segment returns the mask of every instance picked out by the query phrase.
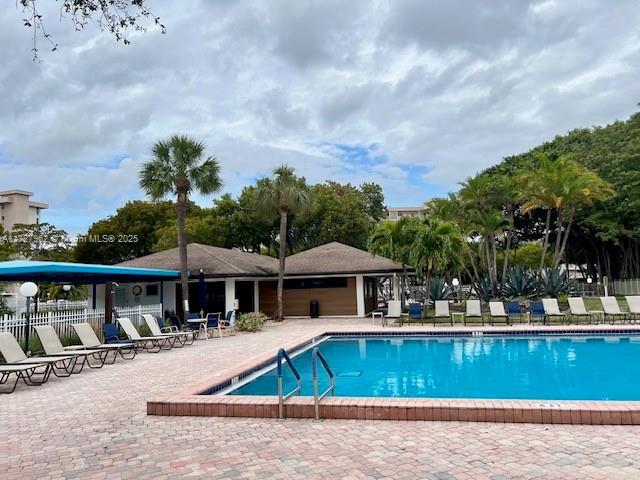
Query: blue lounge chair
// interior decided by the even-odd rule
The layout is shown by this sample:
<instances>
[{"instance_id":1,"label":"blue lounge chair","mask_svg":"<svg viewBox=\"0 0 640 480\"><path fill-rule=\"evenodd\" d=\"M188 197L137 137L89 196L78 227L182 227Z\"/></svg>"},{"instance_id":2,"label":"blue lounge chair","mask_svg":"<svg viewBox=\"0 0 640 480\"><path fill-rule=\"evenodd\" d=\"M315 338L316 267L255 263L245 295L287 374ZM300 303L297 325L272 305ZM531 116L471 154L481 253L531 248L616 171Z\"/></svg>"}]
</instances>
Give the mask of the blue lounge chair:
<instances>
[{"instance_id":1,"label":"blue lounge chair","mask_svg":"<svg viewBox=\"0 0 640 480\"><path fill-rule=\"evenodd\" d=\"M117 323L105 323L103 326L103 331L105 342L106 344L113 343L121 343L122 341L119 336L120 335L119 328Z\"/></svg>"},{"instance_id":2,"label":"blue lounge chair","mask_svg":"<svg viewBox=\"0 0 640 480\"><path fill-rule=\"evenodd\" d=\"M520 324L524 319L524 314L518 301L507 301L506 303L507 309L507 313L509 317L510 323L514 324L513 319L517 318Z\"/></svg>"},{"instance_id":3,"label":"blue lounge chair","mask_svg":"<svg viewBox=\"0 0 640 480\"><path fill-rule=\"evenodd\" d=\"M418 303L410 303L409 306L409 311L408 315L410 320L419 320L422 324L424 320L423 309L423 308L422 304Z\"/></svg>"},{"instance_id":4,"label":"blue lounge chair","mask_svg":"<svg viewBox=\"0 0 640 480\"><path fill-rule=\"evenodd\" d=\"M530 322L532 323L537 320L541 320L544 325L546 322L547 316L545 312L543 302L541 301L530 301Z\"/></svg>"}]
</instances>

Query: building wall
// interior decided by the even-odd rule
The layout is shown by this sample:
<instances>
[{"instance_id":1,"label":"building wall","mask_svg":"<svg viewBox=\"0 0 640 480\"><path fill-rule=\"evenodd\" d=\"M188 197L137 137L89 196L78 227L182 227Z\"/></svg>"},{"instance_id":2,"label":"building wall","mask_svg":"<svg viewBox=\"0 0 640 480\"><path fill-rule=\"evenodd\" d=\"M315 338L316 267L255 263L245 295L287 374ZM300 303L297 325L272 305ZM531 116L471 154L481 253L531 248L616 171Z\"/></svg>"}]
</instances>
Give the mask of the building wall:
<instances>
[{"instance_id":1,"label":"building wall","mask_svg":"<svg viewBox=\"0 0 640 480\"><path fill-rule=\"evenodd\" d=\"M6 191L0 192L0 223L5 231L11 230L16 224L35 224L40 222L40 210L47 208L46 204L30 202L31 192L15 190Z\"/></svg>"},{"instance_id":2,"label":"building wall","mask_svg":"<svg viewBox=\"0 0 640 480\"><path fill-rule=\"evenodd\" d=\"M424 207L407 207L403 208L402 207L398 208L387 208L387 219L394 221L401 219L399 218L407 217L422 218L424 210Z\"/></svg>"},{"instance_id":3,"label":"building wall","mask_svg":"<svg viewBox=\"0 0 640 480\"><path fill-rule=\"evenodd\" d=\"M356 277L347 277L347 286L343 288L320 288L298 289L285 289L283 295L285 316L309 316L309 302L314 299L319 301L319 312L321 316L354 316L358 314L357 308ZM270 316L274 316L277 310L277 281L259 281L259 299L260 311Z\"/></svg>"}]
</instances>

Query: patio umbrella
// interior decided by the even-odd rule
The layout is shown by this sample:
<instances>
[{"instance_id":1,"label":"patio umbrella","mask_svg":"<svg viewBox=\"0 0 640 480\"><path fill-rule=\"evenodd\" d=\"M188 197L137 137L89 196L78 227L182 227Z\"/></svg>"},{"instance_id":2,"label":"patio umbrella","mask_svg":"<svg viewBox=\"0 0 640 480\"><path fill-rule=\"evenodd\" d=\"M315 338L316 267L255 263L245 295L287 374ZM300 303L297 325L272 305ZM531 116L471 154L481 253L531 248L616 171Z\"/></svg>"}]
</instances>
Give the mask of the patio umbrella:
<instances>
[{"instance_id":1,"label":"patio umbrella","mask_svg":"<svg viewBox=\"0 0 640 480\"><path fill-rule=\"evenodd\" d=\"M205 281L204 272L201 268L199 275L198 294L199 292L199 307L201 314L204 314L206 303L206 288Z\"/></svg>"}]
</instances>

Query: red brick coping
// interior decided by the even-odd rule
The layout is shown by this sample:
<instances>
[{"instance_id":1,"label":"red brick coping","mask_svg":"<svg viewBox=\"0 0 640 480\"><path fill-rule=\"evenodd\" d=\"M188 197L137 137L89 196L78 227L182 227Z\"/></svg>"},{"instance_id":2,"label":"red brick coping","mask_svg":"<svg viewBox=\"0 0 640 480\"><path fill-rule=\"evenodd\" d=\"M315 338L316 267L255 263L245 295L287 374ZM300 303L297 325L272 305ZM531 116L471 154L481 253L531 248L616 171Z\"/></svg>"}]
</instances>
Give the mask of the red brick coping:
<instances>
[{"instance_id":1,"label":"red brick coping","mask_svg":"<svg viewBox=\"0 0 640 480\"><path fill-rule=\"evenodd\" d=\"M517 423L616 425L640 425L640 401L575 401L529 400L455 399L328 397L320 402L320 417L328 419L427 421L459 421ZM147 415L278 418L278 400L276 396L236 396L212 393L221 390L260 369L275 362L275 352L258 356L219 376L213 377L164 398L147 400ZM467 335L477 332L496 334L512 334L629 333L640 333L640 327L629 326L541 327L525 326L504 328L468 327L392 329L368 328L323 330L283 346L289 351L294 351L330 335L343 335L348 333L370 335ZM313 397L292 397L285 404L285 417L290 418L314 418Z\"/></svg>"}]
</instances>

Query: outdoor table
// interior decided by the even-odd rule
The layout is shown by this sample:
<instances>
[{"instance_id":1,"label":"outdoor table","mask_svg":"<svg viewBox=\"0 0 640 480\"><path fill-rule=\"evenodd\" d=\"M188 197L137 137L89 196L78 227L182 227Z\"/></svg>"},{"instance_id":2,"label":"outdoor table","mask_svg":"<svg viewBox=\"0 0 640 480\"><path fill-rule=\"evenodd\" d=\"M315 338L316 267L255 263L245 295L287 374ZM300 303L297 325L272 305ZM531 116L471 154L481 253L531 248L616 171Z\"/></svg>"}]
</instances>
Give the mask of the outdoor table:
<instances>
[{"instance_id":1,"label":"outdoor table","mask_svg":"<svg viewBox=\"0 0 640 480\"><path fill-rule=\"evenodd\" d=\"M195 328L198 332L203 331L204 331L205 335L205 340L208 340L207 322L207 318L198 318L196 319L189 319L187 320L187 324L192 327L192 328L197 326L197 328Z\"/></svg>"},{"instance_id":2,"label":"outdoor table","mask_svg":"<svg viewBox=\"0 0 640 480\"><path fill-rule=\"evenodd\" d=\"M376 323L376 319L379 318L381 322L381 326L384 326L384 313L381 311L376 311L372 312L372 324L375 325Z\"/></svg>"},{"instance_id":3,"label":"outdoor table","mask_svg":"<svg viewBox=\"0 0 640 480\"><path fill-rule=\"evenodd\" d=\"M591 311L592 310L588 311L589 314L593 314L596 318L597 320L595 321L601 321L603 324L605 320L605 312L601 310L595 310Z\"/></svg>"}]
</instances>

